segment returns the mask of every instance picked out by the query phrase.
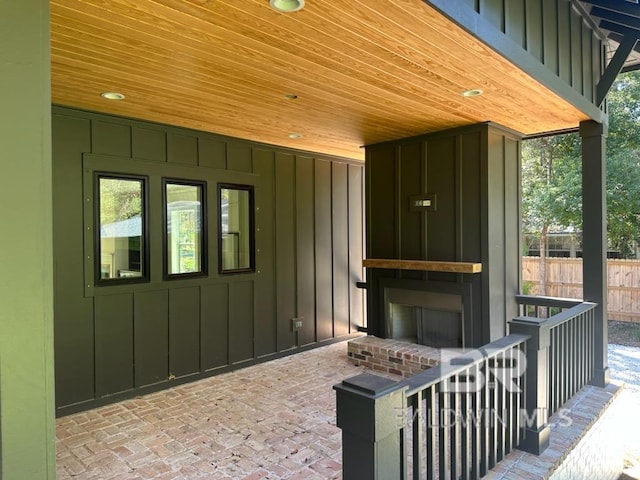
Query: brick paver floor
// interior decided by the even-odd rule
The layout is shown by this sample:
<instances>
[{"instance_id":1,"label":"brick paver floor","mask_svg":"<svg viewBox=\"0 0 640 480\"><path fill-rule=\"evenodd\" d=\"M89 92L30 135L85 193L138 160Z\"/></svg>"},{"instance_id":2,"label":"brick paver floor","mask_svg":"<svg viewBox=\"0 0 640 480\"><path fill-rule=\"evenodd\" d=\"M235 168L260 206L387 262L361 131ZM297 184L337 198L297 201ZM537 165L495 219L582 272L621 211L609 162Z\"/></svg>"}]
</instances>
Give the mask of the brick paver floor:
<instances>
[{"instance_id":1,"label":"brick paver floor","mask_svg":"<svg viewBox=\"0 0 640 480\"><path fill-rule=\"evenodd\" d=\"M99 480L250 479L332 479L341 477L341 434L335 423L335 394L331 386L363 371L347 361L347 346L344 342L309 351L129 400L57 419L57 479Z\"/></svg>"},{"instance_id":2,"label":"brick paver floor","mask_svg":"<svg viewBox=\"0 0 640 480\"><path fill-rule=\"evenodd\" d=\"M57 419L57 479L98 480L184 480L341 479L341 434L335 423L335 393L331 387L346 378L361 373L363 367L356 367L347 360L347 344L342 342L114 404ZM487 478L506 480L545 478L548 471L563 455L563 450L574 442L581 429L556 429L552 436L552 445L540 458L518 451L512 452ZM592 419L611 396L614 388L604 390L588 386L567 405L575 412L577 425Z\"/></svg>"}]
</instances>

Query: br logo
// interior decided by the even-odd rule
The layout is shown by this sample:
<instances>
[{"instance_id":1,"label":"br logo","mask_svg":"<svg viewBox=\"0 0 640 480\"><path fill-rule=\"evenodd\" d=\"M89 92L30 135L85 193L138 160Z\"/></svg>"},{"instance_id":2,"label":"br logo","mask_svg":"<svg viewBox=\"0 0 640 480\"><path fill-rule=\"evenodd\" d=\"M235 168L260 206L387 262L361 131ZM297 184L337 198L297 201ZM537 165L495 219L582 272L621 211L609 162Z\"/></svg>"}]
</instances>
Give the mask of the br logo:
<instances>
[{"instance_id":1,"label":"br logo","mask_svg":"<svg viewBox=\"0 0 640 480\"><path fill-rule=\"evenodd\" d=\"M443 382L440 391L444 393L475 393L487 388L494 389L501 385L508 393L522 393L521 380L526 370L526 357L523 351L515 349L505 351L500 349L482 348L473 350L451 349L441 349L441 366L447 371L448 379Z\"/></svg>"}]
</instances>

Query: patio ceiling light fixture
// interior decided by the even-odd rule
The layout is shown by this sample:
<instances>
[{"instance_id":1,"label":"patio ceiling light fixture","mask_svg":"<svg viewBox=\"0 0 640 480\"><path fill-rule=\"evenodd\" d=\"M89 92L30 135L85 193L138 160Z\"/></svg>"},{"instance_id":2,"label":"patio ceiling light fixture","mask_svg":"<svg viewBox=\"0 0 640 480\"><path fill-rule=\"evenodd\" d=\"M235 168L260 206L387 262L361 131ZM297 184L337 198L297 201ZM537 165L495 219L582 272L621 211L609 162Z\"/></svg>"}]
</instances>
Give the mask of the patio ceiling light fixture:
<instances>
[{"instance_id":1,"label":"patio ceiling light fixture","mask_svg":"<svg viewBox=\"0 0 640 480\"><path fill-rule=\"evenodd\" d=\"M300 133L293 132L295 133L289 133L288 137L292 139L298 139L303 138L303 135Z\"/></svg>"},{"instance_id":2,"label":"patio ceiling light fixture","mask_svg":"<svg viewBox=\"0 0 640 480\"><path fill-rule=\"evenodd\" d=\"M483 94L483 90L479 89L471 89L463 92L462 91L462 96L467 97L472 97L479 96Z\"/></svg>"},{"instance_id":3,"label":"patio ceiling light fixture","mask_svg":"<svg viewBox=\"0 0 640 480\"><path fill-rule=\"evenodd\" d=\"M121 93L115 92L104 92L100 95L104 98L110 100L123 100L125 97L125 95Z\"/></svg>"},{"instance_id":4,"label":"patio ceiling light fixture","mask_svg":"<svg viewBox=\"0 0 640 480\"><path fill-rule=\"evenodd\" d=\"M269 0L271 8L279 12L285 13L289 13L298 11L305 7L305 0Z\"/></svg>"}]
</instances>

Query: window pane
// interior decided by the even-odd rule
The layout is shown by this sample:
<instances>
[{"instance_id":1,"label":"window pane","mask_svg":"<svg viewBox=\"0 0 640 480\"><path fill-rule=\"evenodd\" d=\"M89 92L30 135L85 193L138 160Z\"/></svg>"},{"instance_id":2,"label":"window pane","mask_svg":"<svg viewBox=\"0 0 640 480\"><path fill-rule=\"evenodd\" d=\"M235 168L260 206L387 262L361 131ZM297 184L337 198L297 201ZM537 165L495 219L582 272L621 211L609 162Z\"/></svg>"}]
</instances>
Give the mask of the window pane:
<instances>
[{"instance_id":1,"label":"window pane","mask_svg":"<svg viewBox=\"0 0 640 480\"><path fill-rule=\"evenodd\" d=\"M143 227L144 223L144 180L138 179L113 178L100 176L99 181L99 255L100 261L99 280L120 279L142 277L145 268L144 257Z\"/></svg>"},{"instance_id":2,"label":"window pane","mask_svg":"<svg viewBox=\"0 0 640 480\"><path fill-rule=\"evenodd\" d=\"M253 244L252 231L253 219L252 198L253 190L249 187L220 187L220 265L221 271L248 270L253 269Z\"/></svg>"},{"instance_id":3,"label":"window pane","mask_svg":"<svg viewBox=\"0 0 640 480\"><path fill-rule=\"evenodd\" d=\"M202 203L203 189L202 185L198 185L166 182L166 219L167 271L168 275L195 273L203 273L203 232L202 228L203 222L203 216Z\"/></svg>"}]
</instances>

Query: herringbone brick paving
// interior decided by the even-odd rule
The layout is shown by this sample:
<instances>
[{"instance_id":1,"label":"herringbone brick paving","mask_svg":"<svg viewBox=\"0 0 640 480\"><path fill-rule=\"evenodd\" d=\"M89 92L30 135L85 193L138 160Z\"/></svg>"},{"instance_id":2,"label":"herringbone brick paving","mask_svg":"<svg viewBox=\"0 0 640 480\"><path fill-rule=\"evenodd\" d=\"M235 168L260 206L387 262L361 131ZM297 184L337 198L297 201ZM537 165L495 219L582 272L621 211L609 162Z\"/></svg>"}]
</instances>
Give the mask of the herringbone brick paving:
<instances>
[{"instance_id":1,"label":"herringbone brick paving","mask_svg":"<svg viewBox=\"0 0 640 480\"><path fill-rule=\"evenodd\" d=\"M348 363L345 343L339 343L133 399L57 419L57 465L58 479L98 480L255 479L332 479L341 477L341 434L335 423L335 395L331 386L363 370Z\"/></svg>"},{"instance_id":2,"label":"herringbone brick paving","mask_svg":"<svg viewBox=\"0 0 640 480\"><path fill-rule=\"evenodd\" d=\"M341 479L341 433L335 424L335 394L331 387L344 379L362 372L362 367L353 366L347 359L347 344L342 342L114 404L57 419L57 464L58 480L206 480ZM572 427L554 429L551 446L540 458L515 450L486 477L504 480L546 478L549 472L580 433L582 425L599 412L611 392L588 386L567 405L574 413Z\"/></svg>"}]
</instances>

